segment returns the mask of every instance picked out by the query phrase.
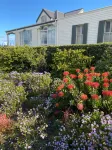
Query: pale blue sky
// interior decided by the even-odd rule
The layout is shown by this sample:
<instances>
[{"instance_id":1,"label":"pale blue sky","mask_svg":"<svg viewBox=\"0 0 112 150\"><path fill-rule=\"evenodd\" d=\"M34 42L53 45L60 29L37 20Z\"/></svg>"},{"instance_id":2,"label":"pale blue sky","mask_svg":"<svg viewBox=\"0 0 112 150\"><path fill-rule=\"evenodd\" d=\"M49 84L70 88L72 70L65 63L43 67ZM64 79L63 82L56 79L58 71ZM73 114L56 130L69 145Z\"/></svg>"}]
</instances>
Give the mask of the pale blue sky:
<instances>
[{"instance_id":1,"label":"pale blue sky","mask_svg":"<svg viewBox=\"0 0 112 150\"><path fill-rule=\"evenodd\" d=\"M112 5L112 0L0 0L0 19L1 17L0 26L0 39L5 36L5 31L8 30L24 26L33 24L35 23L38 16L42 9L43 8L45 8L53 11L58 10L62 12L66 12L77 9L82 8L84 8L85 11L87 11Z\"/></svg>"}]
</instances>

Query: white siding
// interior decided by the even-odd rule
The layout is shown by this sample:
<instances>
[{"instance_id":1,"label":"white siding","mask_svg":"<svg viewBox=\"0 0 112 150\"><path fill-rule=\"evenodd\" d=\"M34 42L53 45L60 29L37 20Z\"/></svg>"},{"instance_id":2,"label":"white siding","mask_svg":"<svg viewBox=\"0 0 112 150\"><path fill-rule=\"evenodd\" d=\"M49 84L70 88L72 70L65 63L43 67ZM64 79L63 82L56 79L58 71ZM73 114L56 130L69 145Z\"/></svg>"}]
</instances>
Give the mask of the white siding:
<instances>
[{"instance_id":1,"label":"white siding","mask_svg":"<svg viewBox=\"0 0 112 150\"><path fill-rule=\"evenodd\" d=\"M80 14L72 16L67 17L59 20L58 23L58 45L64 45L71 44L72 30L72 25L77 25L81 24L88 23L88 32L87 43L89 44L93 44L97 43L97 39L98 29L99 21L101 20L105 20L112 19L112 6L108 7L107 7L100 9L88 12L87 12Z\"/></svg>"},{"instance_id":2,"label":"white siding","mask_svg":"<svg viewBox=\"0 0 112 150\"><path fill-rule=\"evenodd\" d=\"M47 18L47 22L51 20L50 19L46 13L44 12L43 11L39 18L37 22L38 24L41 23L41 18L42 16L46 16Z\"/></svg>"}]
</instances>

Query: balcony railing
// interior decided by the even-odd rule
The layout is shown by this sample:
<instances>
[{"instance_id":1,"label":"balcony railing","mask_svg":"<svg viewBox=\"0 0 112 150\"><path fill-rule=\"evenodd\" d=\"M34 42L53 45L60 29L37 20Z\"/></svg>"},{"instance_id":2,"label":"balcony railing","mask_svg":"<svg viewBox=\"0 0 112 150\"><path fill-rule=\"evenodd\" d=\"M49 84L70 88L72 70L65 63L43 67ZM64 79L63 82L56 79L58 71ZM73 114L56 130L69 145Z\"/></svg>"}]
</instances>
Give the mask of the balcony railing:
<instances>
[{"instance_id":1,"label":"balcony railing","mask_svg":"<svg viewBox=\"0 0 112 150\"><path fill-rule=\"evenodd\" d=\"M105 32L104 35L104 42L112 42L112 32Z\"/></svg>"}]
</instances>

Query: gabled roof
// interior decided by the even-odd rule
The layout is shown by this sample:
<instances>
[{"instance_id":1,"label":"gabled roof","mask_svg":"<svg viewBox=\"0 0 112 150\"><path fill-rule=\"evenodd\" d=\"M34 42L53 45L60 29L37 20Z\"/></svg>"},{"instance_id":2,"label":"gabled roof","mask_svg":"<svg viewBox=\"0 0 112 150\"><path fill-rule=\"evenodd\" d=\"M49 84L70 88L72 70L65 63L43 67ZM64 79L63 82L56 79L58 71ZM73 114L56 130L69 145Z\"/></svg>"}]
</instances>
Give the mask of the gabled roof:
<instances>
[{"instance_id":1,"label":"gabled roof","mask_svg":"<svg viewBox=\"0 0 112 150\"><path fill-rule=\"evenodd\" d=\"M46 9L42 9L42 10L38 17L36 21L37 22L42 13L45 12L47 16L51 19L55 19L55 12L50 11Z\"/></svg>"},{"instance_id":2,"label":"gabled roof","mask_svg":"<svg viewBox=\"0 0 112 150\"><path fill-rule=\"evenodd\" d=\"M55 12L50 11L46 9L43 9L50 17L51 18L55 19Z\"/></svg>"}]
</instances>

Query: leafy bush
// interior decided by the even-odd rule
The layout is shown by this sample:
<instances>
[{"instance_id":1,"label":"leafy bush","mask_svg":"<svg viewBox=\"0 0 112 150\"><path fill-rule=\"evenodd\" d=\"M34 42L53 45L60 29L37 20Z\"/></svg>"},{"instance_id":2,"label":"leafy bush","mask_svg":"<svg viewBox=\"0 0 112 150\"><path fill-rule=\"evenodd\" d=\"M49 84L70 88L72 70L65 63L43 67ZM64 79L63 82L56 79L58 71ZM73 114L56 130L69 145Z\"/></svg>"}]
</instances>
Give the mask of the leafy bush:
<instances>
[{"instance_id":1,"label":"leafy bush","mask_svg":"<svg viewBox=\"0 0 112 150\"><path fill-rule=\"evenodd\" d=\"M97 61L96 65L96 69L101 72L108 71L112 73L112 48L111 47L106 50L105 51L101 57L102 58L98 61Z\"/></svg>"},{"instance_id":2,"label":"leafy bush","mask_svg":"<svg viewBox=\"0 0 112 150\"><path fill-rule=\"evenodd\" d=\"M67 70L71 72L72 74L74 71L74 69L79 68L84 69L85 67L89 67L91 63L91 61L93 57L89 57L84 55L83 52L84 54L84 50L75 50L75 51L70 49L68 50L65 49L62 51L58 49L56 53L54 55L53 60L52 69L55 75L58 76L65 70Z\"/></svg>"},{"instance_id":3,"label":"leafy bush","mask_svg":"<svg viewBox=\"0 0 112 150\"><path fill-rule=\"evenodd\" d=\"M27 46L23 46L25 47L15 47L3 48L5 49L0 48L0 70L3 71L9 72L11 71L15 71L15 70L20 72L24 71L23 72L32 70L41 71L45 70L46 66L46 62L45 57L46 53L45 48L41 49L37 52L36 50L31 48Z\"/></svg>"}]
</instances>

